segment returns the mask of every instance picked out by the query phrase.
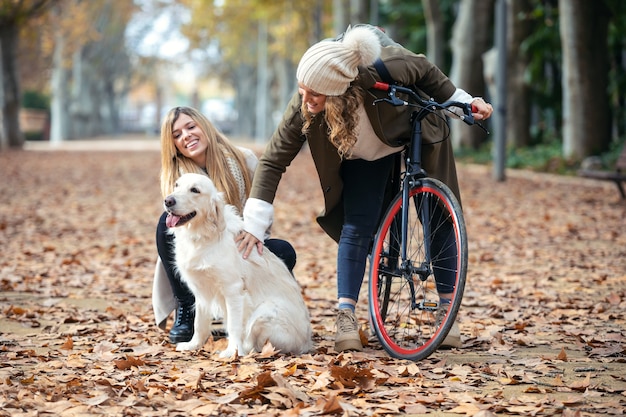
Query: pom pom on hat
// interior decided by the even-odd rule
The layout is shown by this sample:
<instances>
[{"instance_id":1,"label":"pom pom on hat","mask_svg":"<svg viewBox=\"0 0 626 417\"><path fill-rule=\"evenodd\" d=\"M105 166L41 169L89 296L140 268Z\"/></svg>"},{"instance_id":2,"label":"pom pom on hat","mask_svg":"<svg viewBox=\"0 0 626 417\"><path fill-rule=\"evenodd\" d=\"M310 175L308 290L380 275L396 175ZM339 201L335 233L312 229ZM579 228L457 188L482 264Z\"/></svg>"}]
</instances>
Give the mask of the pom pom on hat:
<instances>
[{"instance_id":1,"label":"pom pom on hat","mask_svg":"<svg viewBox=\"0 0 626 417\"><path fill-rule=\"evenodd\" d=\"M359 27L348 29L341 41L326 40L319 42L308 49L302 57L298 66L296 75L298 82L318 93L329 96L337 96L343 94L358 74L358 66L371 64L379 57L381 50L380 42L376 34L366 27Z\"/></svg>"}]
</instances>

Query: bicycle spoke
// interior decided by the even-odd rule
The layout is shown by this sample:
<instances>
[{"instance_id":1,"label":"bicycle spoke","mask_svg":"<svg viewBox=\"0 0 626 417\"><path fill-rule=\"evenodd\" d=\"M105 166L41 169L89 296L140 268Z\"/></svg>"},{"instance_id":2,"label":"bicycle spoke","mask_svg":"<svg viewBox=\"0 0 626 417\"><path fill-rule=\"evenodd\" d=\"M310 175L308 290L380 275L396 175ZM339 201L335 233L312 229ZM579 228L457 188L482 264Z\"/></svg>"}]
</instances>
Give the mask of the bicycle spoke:
<instances>
[{"instance_id":1,"label":"bicycle spoke","mask_svg":"<svg viewBox=\"0 0 626 417\"><path fill-rule=\"evenodd\" d=\"M466 256L464 224L458 225L451 213L459 207L449 191L441 191L442 183L436 182L434 187L429 180L424 181L428 187L422 185L411 191L411 204L406 225L406 259L399 259L402 245L399 231L401 207L401 198L397 197L384 218L374 245L370 279L370 310L374 330L385 349L393 356L416 360L427 356L434 351L444 338L458 310L465 276L466 260L460 263L460 256ZM440 303L440 293L453 295L452 307L444 308Z\"/></svg>"}]
</instances>

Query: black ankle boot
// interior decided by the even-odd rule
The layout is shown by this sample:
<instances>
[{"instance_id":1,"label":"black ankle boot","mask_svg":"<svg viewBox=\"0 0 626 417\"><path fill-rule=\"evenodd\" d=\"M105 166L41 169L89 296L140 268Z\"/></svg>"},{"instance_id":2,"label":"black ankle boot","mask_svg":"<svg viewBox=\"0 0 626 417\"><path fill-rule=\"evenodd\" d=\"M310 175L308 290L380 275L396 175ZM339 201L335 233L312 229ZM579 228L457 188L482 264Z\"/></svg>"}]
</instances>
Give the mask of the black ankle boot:
<instances>
[{"instance_id":1,"label":"black ankle boot","mask_svg":"<svg viewBox=\"0 0 626 417\"><path fill-rule=\"evenodd\" d=\"M176 314L176 320L170 331L169 336L171 343L187 342L191 340L194 332L194 327L195 311L193 302L179 301L179 305Z\"/></svg>"}]
</instances>

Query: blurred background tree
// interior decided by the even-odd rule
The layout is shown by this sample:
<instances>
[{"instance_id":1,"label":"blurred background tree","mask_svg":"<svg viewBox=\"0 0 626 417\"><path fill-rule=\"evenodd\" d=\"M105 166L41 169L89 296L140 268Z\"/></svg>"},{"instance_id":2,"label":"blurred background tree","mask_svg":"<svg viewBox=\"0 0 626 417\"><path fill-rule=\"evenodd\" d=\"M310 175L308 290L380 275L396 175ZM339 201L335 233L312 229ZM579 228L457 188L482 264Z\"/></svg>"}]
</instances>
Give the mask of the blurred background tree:
<instances>
[{"instance_id":1,"label":"blurred background tree","mask_svg":"<svg viewBox=\"0 0 626 417\"><path fill-rule=\"evenodd\" d=\"M136 0L132 2L64 0L0 0L1 111L0 148L21 148L24 138L16 115L20 107L31 106L35 94L49 104L49 140L59 141L132 132L156 136L162 114L174 105L191 105L200 108L231 136L266 141L277 124L288 99L296 88L295 69L302 52L320 39L336 36L350 24L369 22L383 27L394 39L414 51L424 53L445 71L456 84L477 96L484 96L493 101L496 57L494 5L500 1L507 3L507 103L494 103L504 110L510 166L523 149L536 149L566 163L576 163L588 155L614 152L624 142L626 127L624 98L626 94L626 3L620 0L603 0L590 4L585 0L410 0L288 0ZM453 122L453 143L460 153L480 152L491 147L491 139L478 129L470 129Z\"/></svg>"},{"instance_id":2,"label":"blurred background tree","mask_svg":"<svg viewBox=\"0 0 626 417\"><path fill-rule=\"evenodd\" d=\"M25 0L21 1L11 0L1 0L0 5L0 150L10 147L21 147L24 139L22 132L19 128L19 115L21 99L21 92L19 80L19 73L18 52L20 48L20 32L29 22L34 20L41 14L45 12L51 0Z\"/></svg>"}]
</instances>

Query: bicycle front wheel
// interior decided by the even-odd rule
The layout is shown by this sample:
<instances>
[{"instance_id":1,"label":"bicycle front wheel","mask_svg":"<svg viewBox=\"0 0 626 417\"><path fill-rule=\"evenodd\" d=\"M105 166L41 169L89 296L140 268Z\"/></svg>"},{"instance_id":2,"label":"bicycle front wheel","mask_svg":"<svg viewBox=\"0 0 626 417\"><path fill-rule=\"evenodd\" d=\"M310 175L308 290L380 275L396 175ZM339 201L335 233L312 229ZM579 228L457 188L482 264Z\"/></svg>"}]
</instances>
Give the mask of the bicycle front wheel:
<instances>
[{"instance_id":1,"label":"bicycle front wheel","mask_svg":"<svg viewBox=\"0 0 626 417\"><path fill-rule=\"evenodd\" d=\"M409 190L409 202L408 217L404 226L402 222L402 192L395 197L382 220L374 241L371 254L369 285L369 303L370 321L376 335L386 351L392 356L400 359L421 360L434 352L445 338L453 324L462 300L467 270L467 237L461 207L454 195L446 185L436 179L424 178L416 181ZM404 236L406 246L401 245Z\"/></svg>"}]
</instances>

